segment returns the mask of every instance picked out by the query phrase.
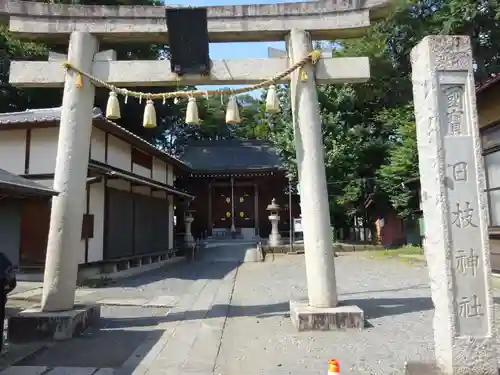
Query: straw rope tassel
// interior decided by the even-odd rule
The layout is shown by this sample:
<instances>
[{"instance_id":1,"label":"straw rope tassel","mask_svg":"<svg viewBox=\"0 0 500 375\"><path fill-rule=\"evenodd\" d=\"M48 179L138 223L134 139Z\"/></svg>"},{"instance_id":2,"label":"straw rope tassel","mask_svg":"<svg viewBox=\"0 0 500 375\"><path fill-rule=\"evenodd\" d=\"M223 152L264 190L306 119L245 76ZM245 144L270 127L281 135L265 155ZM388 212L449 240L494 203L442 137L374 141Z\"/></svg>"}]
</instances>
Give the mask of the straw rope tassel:
<instances>
[{"instance_id":1,"label":"straw rope tassel","mask_svg":"<svg viewBox=\"0 0 500 375\"><path fill-rule=\"evenodd\" d=\"M148 99L146 103L145 110L144 109L143 127L146 128L154 128L158 125L157 124L156 114L153 101L154 100Z\"/></svg>"},{"instance_id":2,"label":"straw rope tassel","mask_svg":"<svg viewBox=\"0 0 500 375\"><path fill-rule=\"evenodd\" d=\"M266 100L266 112L271 113L275 113L279 112L280 107L279 106L279 99L275 85L271 85L268 90Z\"/></svg>"},{"instance_id":3,"label":"straw rope tassel","mask_svg":"<svg viewBox=\"0 0 500 375\"><path fill-rule=\"evenodd\" d=\"M107 118L111 120L116 120L121 118L120 107L119 101L116 92L112 91L110 91L108 99L106 109L106 118Z\"/></svg>"},{"instance_id":4,"label":"straw rope tassel","mask_svg":"<svg viewBox=\"0 0 500 375\"><path fill-rule=\"evenodd\" d=\"M186 116L185 123L191 125L198 125L200 122L196 100L193 96L188 99L188 103L186 111Z\"/></svg>"},{"instance_id":5,"label":"straw rope tassel","mask_svg":"<svg viewBox=\"0 0 500 375\"><path fill-rule=\"evenodd\" d=\"M231 96L229 100L227 107L226 116L226 123L229 124L237 124L241 123L241 121L239 113L238 104L235 96Z\"/></svg>"}]
</instances>

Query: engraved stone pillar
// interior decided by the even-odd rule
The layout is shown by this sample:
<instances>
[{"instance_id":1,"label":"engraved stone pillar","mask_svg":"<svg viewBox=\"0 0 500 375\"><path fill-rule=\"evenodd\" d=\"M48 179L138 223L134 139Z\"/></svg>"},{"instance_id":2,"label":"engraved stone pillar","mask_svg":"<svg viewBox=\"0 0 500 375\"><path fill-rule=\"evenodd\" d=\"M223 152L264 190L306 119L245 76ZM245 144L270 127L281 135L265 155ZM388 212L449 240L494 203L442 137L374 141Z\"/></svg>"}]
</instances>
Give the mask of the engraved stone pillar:
<instances>
[{"instance_id":1,"label":"engraved stone pillar","mask_svg":"<svg viewBox=\"0 0 500 375\"><path fill-rule=\"evenodd\" d=\"M92 124L92 113L95 88L87 79L83 78L83 88L76 87L77 75L72 71L67 71L63 95L54 180L54 188L60 194L53 198L48 239L41 308L45 312L69 310L73 309L78 269L78 263L81 258L81 229L85 203L85 194ZM83 32L72 32L70 39L68 60L84 71L92 71L94 56L98 49L98 42L91 34Z\"/></svg>"},{"instance_id":2,"label":"engraved stone pillar","mask_svg":"<svg viewBox=\"0 0 500 375\"><path fill-rule=\"evenodd\" d=\"M436 364L407 363L407 373L430 373L432 367L445 374L467 374L498 375L498 369L492 295L490 283L490 258L484 176L477 119L471 47L469 38L462 36L431 36L423 39L413 50L411 56L421 184L422 190L422 203L425 221L426 239L424 247L430 274L432 298L435 307L434 332Z\"/></svg>"}]
</instances>

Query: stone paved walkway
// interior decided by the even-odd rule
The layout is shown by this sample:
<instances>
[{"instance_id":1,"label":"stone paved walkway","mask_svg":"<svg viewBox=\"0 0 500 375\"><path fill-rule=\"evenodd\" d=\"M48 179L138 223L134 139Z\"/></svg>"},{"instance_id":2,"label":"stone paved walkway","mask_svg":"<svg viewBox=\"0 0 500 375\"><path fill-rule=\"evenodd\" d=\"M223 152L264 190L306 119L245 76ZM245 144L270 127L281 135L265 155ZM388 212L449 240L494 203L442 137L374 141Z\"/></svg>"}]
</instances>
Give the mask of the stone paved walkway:
<instances>
[{"instance_id":1,"label":"stone paved walkway","mask_svg":"<svg viewBox=\"0 0 500 375\"><path fill-rule=\"evenodd\" d=\"M241 254L233 258L226 246L222 251L215 248L201 261L158 270L87 295L104 303L102 326L80 338L54 345L9 369L1 375L40 374L49 375L66 374L99 375L103 374L126 375L234 375L326 374L328 358L340 359L342 374L401 374L406 360L429 360L433 359L432 336L432 305L425 266L418 264L408 264L396 259L373 259L361 254L346 254L336 258L337 279L341 299L362 307L367 317L367 328L363 331L297 333L288 318L288 300L306 297L304 256L280 256L271 262L238 264Z\"/></svg>"}]
</instances>

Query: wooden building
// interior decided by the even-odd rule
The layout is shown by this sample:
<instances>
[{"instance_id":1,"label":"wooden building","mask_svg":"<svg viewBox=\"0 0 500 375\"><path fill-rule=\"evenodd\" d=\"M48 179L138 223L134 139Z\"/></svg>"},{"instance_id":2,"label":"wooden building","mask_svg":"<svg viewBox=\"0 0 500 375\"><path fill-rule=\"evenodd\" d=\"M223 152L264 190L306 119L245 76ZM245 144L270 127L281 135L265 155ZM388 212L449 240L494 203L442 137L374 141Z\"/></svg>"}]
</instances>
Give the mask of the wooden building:
<instances>
[{"instance_id":1,"label":"wooden building","mask_svg":"<svg viewBox=\"0 0 500 375\"><path fill-rule=\"evenodd\" d=\"M82 231L79 268L87 275L106 270L119 270L161 260L176 253L175 234L184 232L183 218L187 207L195 210L192 228L195 237L237 234L245 238L269 235L271 227L266 208L274 197L283 208L280 230L289 231L289 215L286 171L270 142L256 141L212 141L196 142L189 145L180 159L171 156L104 117L97 107L94 111L85 199L82 203ZM59 107L0 114L0 168L49 189L53 186L61 111ZM44 267L50 219L51 199L27 199L20 212L20 220L11 222L19 227L20 238L15 259L19 258L20 266L26 270L40 270ZM292 213L295 218L300 216L298 200L294 195Z\"/></svg>"},{"instance_id":2,"label":"wooden building","mask_svg":"<svg viewBox=\"0 0 500 375\"><path fill-rule=\"evenodd\" d=\"M500 103L500 75L499 75L477 88L476 92L477 96L478 118L482 143L485 172L486 172L486 191L488 203L490 247L491 253L491 263L493 271L500 272Z\"/></svg>"},{"instance_id":3,"label":"wooden building","mask_svg":"<svg viewBox=\"0 0 500 375\"><path fill-rule=\"evenodd\" d=\"M2 240L2 246L1 250L9 259L14 265L19 266L21 253L24 258L29 257L30 251L37 248L37 243L33 244L33 240L36 239L36 235L32 236L27 236L25 232L31 228L27 227L26 217L26 211L31 213L31 207L36 206L46 206L50 199L58 193L46 186L10 173L4 170L0 169L0 237ZM38 217L36 214L33 219Z\"/></svg>"},{"instance_id":4,"label":"wooden building","mask_svg":"<svg viewBox=\"0 0 500 375\"><path fill-rule=\"evenodd\" d=\"M192 199L193 195L174 187L175 176L190 169L179 160L170 156L104 117L98 108L94 112L85 200L82 204L82 233L79 263L87 268L122 264L121 268L157 261L174 252L174 210L175 200ZM60 108L52 108L0 114L0 168L50 188L53 184L61 112ZM44 266L50 218L50 200L29 200L24 204L19 223L21 234L19 253L21 267L41 270Z\"/></svg>"},{"instance_id":5,"label":"wooden building","mask_svg":"<svg viewBox=\"0 0 500 375\"><path fill-rule=\"evenodd\" d=\"M268 237L271 227L266 209L274 197L282 208L280 230L286 233L289 229L289 204L287 172L271 142L256 140L243 141L237 140L212 140L210 141L196 141L189 144L181 157L182 161L190 167L191 171L182 177L181 186L196 196L188 208L194 210L193 234L197 235L218 236L232 236L237 235L246 239L251 239L257 236ZM298 197L294 194L292 206L292 217L300 217Z\"/></svg>"}]
</instances>

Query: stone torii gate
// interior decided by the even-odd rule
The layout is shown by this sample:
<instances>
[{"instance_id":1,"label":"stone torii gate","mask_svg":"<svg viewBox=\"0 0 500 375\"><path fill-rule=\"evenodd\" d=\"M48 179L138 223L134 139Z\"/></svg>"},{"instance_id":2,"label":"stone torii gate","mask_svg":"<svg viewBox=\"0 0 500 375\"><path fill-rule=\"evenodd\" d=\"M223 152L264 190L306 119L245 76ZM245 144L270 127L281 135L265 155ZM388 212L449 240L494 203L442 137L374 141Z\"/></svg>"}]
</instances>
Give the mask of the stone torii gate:
<instances>
[{"instance_id":1,"label":"stone torii gate","mask_svg":"<svg viewBox=\"0 0 500 375\"><path fill-rule=\"evenodd\" d=\"M315 68L309 63L303 68L307 74L306 81L296 72L279 82L290 83L297 159L299 173L309 301L305 303L291 303L292 317L299 329L330 329L346 324L358 328L363 327L363 311L353 307L338 307L323 148L316 84L356 82L368 81L370 74L368 57L334 58L321 58ZM312 40L331 40L362 36L370 23L386 16L391 6L391 0L326 0L313 2L207 7L210 42L287 41L288 58L247 59L212 61L211 76L183 76L181 83L191 85L255 84L270 78L285 70L312 51ZM99 50L99 43L117 43L134 41L166 43L168 35L164 6L81 6L9 1L0 5L0 19L9 18L9 29L15 36L56 44L69 44L67 61L103 81L121 87L178 85L177 76L170 72L170 61L117 61L113 52ZM9 82L18 87L64 87L54 187L61 194L53 199L43 290L42 312L69 311L73 309L78 265L76 251L81 227L94 95L94 86L84 79L83 88L75 89L76 73L61 68L61 61L34 62L28 61L12 61Z\"/></svg>"}]
</instances>

